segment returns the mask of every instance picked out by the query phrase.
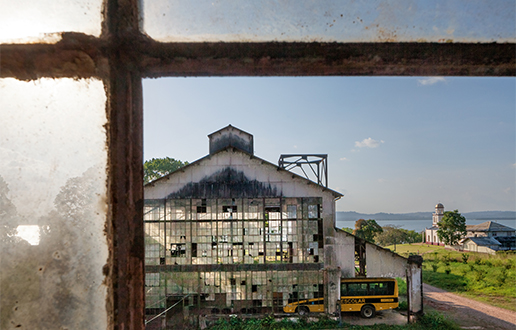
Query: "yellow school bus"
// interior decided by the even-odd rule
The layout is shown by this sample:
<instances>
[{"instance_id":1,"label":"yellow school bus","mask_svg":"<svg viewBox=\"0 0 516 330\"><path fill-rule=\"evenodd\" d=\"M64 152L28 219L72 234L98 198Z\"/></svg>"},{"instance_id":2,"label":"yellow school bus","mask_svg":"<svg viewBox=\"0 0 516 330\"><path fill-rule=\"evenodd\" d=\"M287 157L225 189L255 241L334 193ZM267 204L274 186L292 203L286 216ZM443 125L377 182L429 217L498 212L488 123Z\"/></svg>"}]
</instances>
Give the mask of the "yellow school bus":
<instances>
[{"instance_id":1,"label":"yellow school bus","mask_svg":"<svg viewBox=\"0 0 516 330\"><path fill-rule=\"evenodd\" d=\"M398 288L397 281L392 278L350 278L341 280L341 312L360 312L363 318L370 318L374 317L377 311L392 309L398 307ZM290 303L283 308L285 313L296 313L303 315L312 312L324 312L324 298L313 298Z\"/></svg>"}]
</instances>

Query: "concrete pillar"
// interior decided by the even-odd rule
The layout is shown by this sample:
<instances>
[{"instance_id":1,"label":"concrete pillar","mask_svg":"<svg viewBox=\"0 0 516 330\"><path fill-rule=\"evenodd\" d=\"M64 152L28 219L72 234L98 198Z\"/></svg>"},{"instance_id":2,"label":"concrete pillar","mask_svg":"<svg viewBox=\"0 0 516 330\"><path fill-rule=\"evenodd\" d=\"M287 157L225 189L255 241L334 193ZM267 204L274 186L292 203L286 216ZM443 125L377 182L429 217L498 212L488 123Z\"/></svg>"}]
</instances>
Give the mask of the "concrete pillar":
<instances>
[{"instance_id":1,"label":"concrete pillar","mask_svg":"<svg viewBox=\"0 0 516 330\"><path fill-rule=\"evenodd\" d=\"M336 312L338 312L337 305L337 301L340 301L340 292L341 272L340 268L331 268L327 267L329 268L325 268L325 276L324 276L327 295L328 298L326 302L326 312L331 315L335 315Z\"/></svg>"},{"instance_id":2,"label":"concrete pillar","mask_svg":"<svg viewBox=\"0 0 516 330\"><path fill-rule=\"evenodd\" d=\"M408 307L409 323L415 315L419 315L423 313L423 297L422 266L423 260L422 256L417 255L413 255L408 257L407 274L407 285L408 303Z\"/></svg>"}]
</instances>

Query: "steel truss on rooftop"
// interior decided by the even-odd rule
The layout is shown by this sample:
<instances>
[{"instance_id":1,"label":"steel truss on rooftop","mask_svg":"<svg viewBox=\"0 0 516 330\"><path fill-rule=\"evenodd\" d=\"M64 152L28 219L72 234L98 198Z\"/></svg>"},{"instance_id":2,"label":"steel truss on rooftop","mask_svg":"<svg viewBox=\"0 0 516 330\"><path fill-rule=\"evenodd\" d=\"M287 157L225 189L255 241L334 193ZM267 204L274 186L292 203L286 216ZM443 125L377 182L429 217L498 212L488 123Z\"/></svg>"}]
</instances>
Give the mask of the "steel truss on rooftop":
<instances>
[{"instance_id":1,"label":"steel truss on rooftop","mask_svg":"<svg viewBox=\"0 0 516 330\"><path fill-rule=\"evenodd\" d=\"M328 173L327 154L282 154L279 159L278 166L289 171L298 168L302 171L307 179L315 182L318 184L327 188L328 186ZM305 168L311 169L311 172L306 173ZM316 180L312 179L309 173L313 174Z\"/></svg>"}]
</instances>

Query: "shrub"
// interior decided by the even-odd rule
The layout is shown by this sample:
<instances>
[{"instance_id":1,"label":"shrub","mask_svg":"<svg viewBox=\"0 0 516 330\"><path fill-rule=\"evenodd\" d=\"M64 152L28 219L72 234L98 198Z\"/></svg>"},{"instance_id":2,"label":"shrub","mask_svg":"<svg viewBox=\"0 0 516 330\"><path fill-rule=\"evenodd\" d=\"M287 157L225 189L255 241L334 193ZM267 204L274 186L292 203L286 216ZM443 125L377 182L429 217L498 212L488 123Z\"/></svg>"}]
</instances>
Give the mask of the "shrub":
<instances>
[{"instance_id":1,"label":"shrub","mask_svg":"<svg viewBox=\"0 0 516 330\"><path fill-rule=\"evenodd\" d=\"M507 270L503 268L502 269L497 279L498 284L503 285L505 282L508 276L507 275Z\"/></svg>"},{"instance_id":2,"label":"shrub","mask_svg":"<svg viewBox=\"0 0 516 330\"><path fill-rule=\"evenodd\" d=\"M477 268L474 277L475 281L480 282L482 281L487 273L485 269L479 268Z\"/></svg>"},{"instance_id":3,"label":"shrub","mask_svg":"<svg viewBox=\"0 0 516 330\"><path fill-rule=\"evenodd\" d=\"M419 319L419 323L426 329L451 329L449 330L455 329L459 329L459 327L443 315L437 312L433 311L432 312L426 313Z\"/></svg>"},{"instance_id":4,"label":"shrub","mask_svg":"<svg viewBox=\"0 0 516 330\"><path fill-rule=\"evenodd\" d=\"M397 309L400 311L406 311L408 308L408 302L406 301L401 301L400 300L399 305Z\"/></svg>"},{"instance_id":5,"label":"shrub","mask_svg":"<svg viewBox=\"0 0 516 330\"><path fill-rule=\"evenodd\" d=\"M272 315L267 315L266 317L262 319L261 324L266 327L267 327L271 326L274 322L274 316Z\"/></svg>"},{"instance_id":6,"label":"shrub","mask_svg":"<svg viewBox=\"0 0 516 330\"><path fill-rule=\"evenodd\" d=\"M435 272L437 272L438 266L438 264L434 263L430 266L432 266L432 270Z\"/></svg>"},{"instance_id":7,"label":"shrub","mask_svg":"<svg viewBox=\"0 0 516 330\"><path fill-rule=\"evenodd\" d=\"M407 293L407 284L405 279L398 277L397 276L398 288L398 292L399 296L405 296Z\"/></svg>"},{"instance_id":8,"label":"shrub","mask_svg":"<svg viewBox=\"0 0 516 330\"><path fill-rule=\"evenodd\" d=\"M466 264L468 263L469 255L470 254L464 253L462 255L462 261L465 265Z\"/></svg>"},{"instance_id":9,"label":"shrub","mask_svg":"<svg viewBox=\"0 0 516 330\"><path fill-rule=\"evenodd\" d=\"M459 269L459 274L463 276L466 276L467 275L469 271L468 272L468 268L463 267Z\"/></svg>"}]
</instances>

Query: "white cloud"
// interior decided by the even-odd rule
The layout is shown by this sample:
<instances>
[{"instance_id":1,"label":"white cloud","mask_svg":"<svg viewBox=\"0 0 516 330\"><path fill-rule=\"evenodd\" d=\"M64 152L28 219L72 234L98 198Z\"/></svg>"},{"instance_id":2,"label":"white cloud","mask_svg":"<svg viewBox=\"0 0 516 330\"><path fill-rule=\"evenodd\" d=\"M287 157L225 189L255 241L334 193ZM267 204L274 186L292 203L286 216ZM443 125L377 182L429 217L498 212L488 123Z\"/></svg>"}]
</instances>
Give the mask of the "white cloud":
<instances>
[{"instance_id":1,"label":"white cloud","mask_svg":"<svg viewBox=\"0 0 516 330\"><path fill-rule=\"evenodd\" d=\"M512 164L511 165L512 168L516 168L516 163L514 163Z\"/></svg>"},{"instance_id":2,"label":"white cloud","mask_svg":"<svg viewBox=\"0 0 516 330\"><path fill-rule=\"evenodd\" d=\"M382 178L381 178L379 179L378 180L379 183L384 183L386 180Z\"/></svg>"},{"instance_id":3,"label":"white cloud","mask_svg":"<svg viewBox=\"0 0 516 330\"><path fill-rule=\"evenodd\" d=\"M509 187L503 190L505 194L509 194L511 192L511 188Z\"/></svg>"},{"instance_id":4,"label":"white cloud","mask_svg":"<svg viewBox=\"0 0 516 330\"><path fill-rule=\"evenodd\" d=\"M429 78L418 79L418 85L431 85L435 84L439 82L446 82L446 79L443 77L427 77Z\"/></svg>"},{"instance_id":5,"label":"white cloud","mask_svg":"<svg viewBox=\"0 0 516 330\"><path fill-rule=\"evenodd\" d=\"M343 157L338 160L343 161L349 160L345 157Z\"/></svg>"},{"instance_id":6,"label":"white cloud","mask_svg":"<svg viewBox=\"0 0 516 330\"><path fill-rule=\"evenodd\" d=\"M385 142L382 140L378 141L373 139L369 137L370 138L365 139L361 141L356 141L355 143L355 147L361 148L365 147L370 148L376 148L376 147Z\"/></svg>"}]
</instances>

